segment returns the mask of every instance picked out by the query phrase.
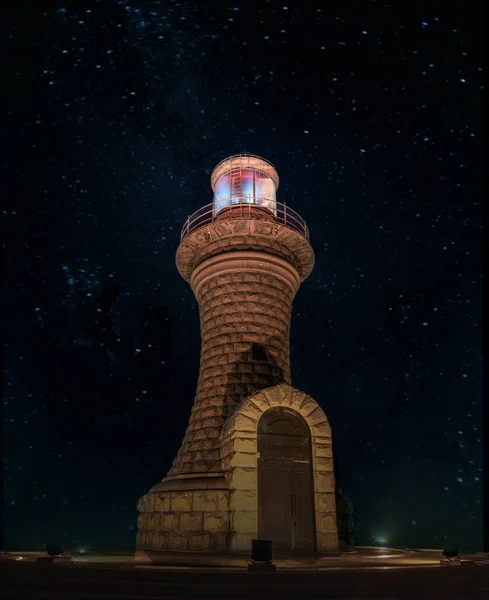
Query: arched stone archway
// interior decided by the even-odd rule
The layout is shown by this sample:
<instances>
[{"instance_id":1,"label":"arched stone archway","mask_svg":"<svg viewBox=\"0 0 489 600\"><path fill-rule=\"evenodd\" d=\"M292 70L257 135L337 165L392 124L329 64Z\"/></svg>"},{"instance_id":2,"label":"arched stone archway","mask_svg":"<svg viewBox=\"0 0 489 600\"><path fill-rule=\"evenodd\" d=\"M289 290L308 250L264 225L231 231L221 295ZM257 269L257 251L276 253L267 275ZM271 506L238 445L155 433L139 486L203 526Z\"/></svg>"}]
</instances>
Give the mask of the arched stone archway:
<instances>
[{"instance_id":1,"label":"arched stone archway","mask_svg":"<svg viewBox=\"0 0 489 600\"><path fill-rule=\"evenodd\" d=\"M251 547L251 540L259 537L259 529L260 499L258 485L258 448L259 425L262 416L271 409L281 407L290 414L289 425L296 418L297 428L302 420L309 433L312 480L312 499L314 535L314 550L320 554L337 553L338 549L335 497L335 484L333 464L331 429L323 410L312 397L284 383L261 391L244 399L226 423L221 435L221 452L222 466L230 493L230 552L248 552Z\"/></svg>"},{"instance_id":2,"label":"arched stone archway","mask_svg":"<svg viewBox=\"0 0 489 600\"><path fill-rule=\"evenodd\" d=\"M315 549L314 514L314 504L312 482L311 455L309 427L301 415L289 407L275 406L264 412L258 423L257 467L258 485L258 535L260 539L274 539L274 552L279 553L295 553L312 554Z\"/></svg>"}]
</instances>

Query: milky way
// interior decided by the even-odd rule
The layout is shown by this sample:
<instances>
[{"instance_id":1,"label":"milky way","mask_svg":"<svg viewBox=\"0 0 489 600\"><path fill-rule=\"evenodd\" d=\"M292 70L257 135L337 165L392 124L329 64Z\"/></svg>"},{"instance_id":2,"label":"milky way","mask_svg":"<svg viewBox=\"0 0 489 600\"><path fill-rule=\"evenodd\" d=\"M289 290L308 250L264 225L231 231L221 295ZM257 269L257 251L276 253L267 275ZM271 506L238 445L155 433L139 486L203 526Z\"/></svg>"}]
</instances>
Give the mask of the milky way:
<instances>
[{"instance_id":1,"label":"milky way","mask_svg":"<svg viewBox=\"0 0 489 600\"><path fill-rule=\"evenodd\" d=\"M136 500L168 471L184 435L196 387L200 345L197 305L187 284L179 277L173 260L186 216L213 200L208 177L217 161L243 150L265 157L276 165L281 181L277 196L306 218L316 256L315 269L295 299L291 331L293 384L318 400L332 424L337 482L354 503L357 540L367 544L380 537L413 547L454 547L477 550L481 547L482 197L481 168L482 59L479 4L427 2L184 2L107 0L103 2L40 3L6 32L10 47L7 178L2 223L7 278L6 299L4 406L5 548L38 548L54 538L66 545L117 546L135 543Z\"/></svg>"}]
</instances>

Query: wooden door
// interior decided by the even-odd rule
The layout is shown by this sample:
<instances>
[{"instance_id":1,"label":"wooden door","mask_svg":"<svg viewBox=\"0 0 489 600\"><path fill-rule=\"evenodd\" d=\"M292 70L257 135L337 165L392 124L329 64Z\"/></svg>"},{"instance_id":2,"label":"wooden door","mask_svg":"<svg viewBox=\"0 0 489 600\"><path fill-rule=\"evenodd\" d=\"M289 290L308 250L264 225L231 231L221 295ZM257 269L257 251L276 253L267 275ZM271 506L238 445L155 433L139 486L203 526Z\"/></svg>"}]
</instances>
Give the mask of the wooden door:
<instances>
[{"instance_id":1,"label":"wooden door","mask_svg":"<svg viewBox=\"0 0 489 600\"><path fill-rule=\"evenodd\" d=\"M314 519L310 441L307 425L297 413L284 407L268 410L260 421L258 429L258 493L259 515L259 538L273 540L273 551L280 554L303 553L314 553Z\"/></svg>"},{"instance_id":2,"label":"wooden door","mask_svg":"<svg viewBox=\"0 0 489 600\"><path fill-rule=\"evenodd\" d=\"M284 465L282 461L264 461L258 471L259 501L259 523L260 527L259 538L273 540L273 551L278 552L288 552L292 535L291 504L291 473L290 466Z\"/></svg>"},{"instance_id":3,"label":"wooden door","mask_svg":"<svg viewBox=\"0 0 489 600\"><path fill-rule=\"evenodd\" d=\"M311 467L310 463L295 463L293 471L293 493L295 498L293 508L295 515L295 551L301 553L312 553L314 550L314 520L312 495Z\"/></svg>"}]
</instances>

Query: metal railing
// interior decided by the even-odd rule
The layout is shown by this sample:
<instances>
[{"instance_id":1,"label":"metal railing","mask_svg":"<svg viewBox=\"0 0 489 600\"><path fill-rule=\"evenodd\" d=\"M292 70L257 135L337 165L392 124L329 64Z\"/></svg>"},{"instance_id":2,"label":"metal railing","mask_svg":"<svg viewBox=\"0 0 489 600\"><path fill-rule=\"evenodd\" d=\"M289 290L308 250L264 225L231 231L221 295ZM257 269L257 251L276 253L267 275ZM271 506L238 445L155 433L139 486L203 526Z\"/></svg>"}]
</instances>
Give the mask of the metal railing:
<instances>
[{"instance_id":1,"label":"metal railing","mask_svg":"<svg viewBox=\"0 0 489 600\"><path fill-rule=\"evenodd\" d=\"M257 208L264 212L274 220L299 233L309 240L309 231L304 219L295 211L286 205L278 202L267 199L255 199L259 202L247 202L245 198L233 198L232 203L223 200L209 204L199 209L188 217L182 229L181 236L181 241L194 231L217 220L230 219L259 219L258 215Z\"/></svg>"}]
</instances>

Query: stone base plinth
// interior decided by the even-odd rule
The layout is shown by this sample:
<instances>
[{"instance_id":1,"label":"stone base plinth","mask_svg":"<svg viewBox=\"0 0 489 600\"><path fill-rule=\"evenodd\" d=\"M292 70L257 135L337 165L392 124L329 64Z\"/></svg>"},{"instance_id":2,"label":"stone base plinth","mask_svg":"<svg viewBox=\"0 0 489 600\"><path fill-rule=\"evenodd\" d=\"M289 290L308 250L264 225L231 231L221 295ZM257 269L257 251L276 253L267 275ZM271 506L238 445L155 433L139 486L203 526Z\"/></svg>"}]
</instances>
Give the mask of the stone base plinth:
<instances>
[{"instance_id":1,"label":"stone base plinth","mask_svg":"<svg viewBox=\"0 0 489 600\"><path fill-rule=\"evenodd\" d=\"M224 478L217 477L175 479L169 478L154 486L149 493L141 498L138 504L139 515L138 520L139 530L136 543L138 548L142 548L183 552L204 552L219 553L228 551L229 527L229 490L219 488L224 486Z\"/></svg>"}]
</instances>

